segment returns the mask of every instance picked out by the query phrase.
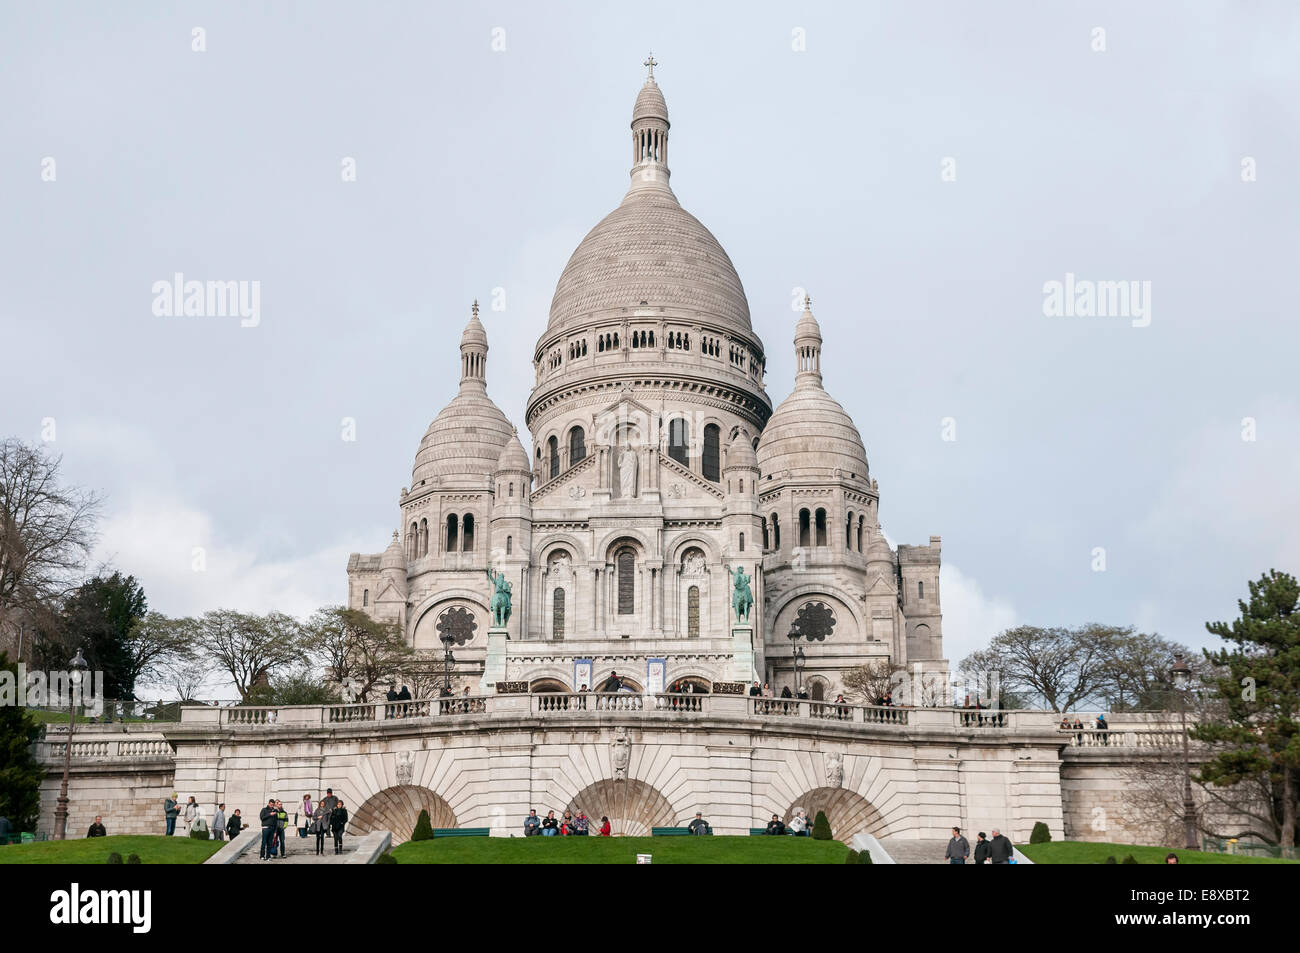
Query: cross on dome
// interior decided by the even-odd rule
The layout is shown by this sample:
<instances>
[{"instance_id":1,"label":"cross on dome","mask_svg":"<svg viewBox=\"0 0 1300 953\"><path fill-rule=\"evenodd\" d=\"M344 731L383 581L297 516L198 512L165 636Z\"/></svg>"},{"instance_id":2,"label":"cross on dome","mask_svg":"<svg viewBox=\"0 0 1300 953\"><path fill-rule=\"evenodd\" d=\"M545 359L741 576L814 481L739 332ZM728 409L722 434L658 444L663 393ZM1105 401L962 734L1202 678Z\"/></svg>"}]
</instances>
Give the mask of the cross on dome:
<instances>
[{"instance_id":1,"label":"cross on dome","mask_svg":"<svg viewBox=\"0 0 1300 953\"><path fill-rule=\"evenodd\" d=\"M651 51L647 59L643 63L648 69L648 78L653 80L653 67L660 64L654 59L652 51Z\"/></svg>"}]
</instances>

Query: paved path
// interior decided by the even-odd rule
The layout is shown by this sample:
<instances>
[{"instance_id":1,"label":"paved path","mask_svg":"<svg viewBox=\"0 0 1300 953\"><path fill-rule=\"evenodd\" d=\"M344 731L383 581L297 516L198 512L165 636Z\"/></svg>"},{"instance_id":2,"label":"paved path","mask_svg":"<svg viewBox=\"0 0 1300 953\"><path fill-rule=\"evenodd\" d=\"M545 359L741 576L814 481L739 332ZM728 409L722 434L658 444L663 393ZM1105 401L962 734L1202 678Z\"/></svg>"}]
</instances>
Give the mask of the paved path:
<instances>
[{"instance_id":1,"label":"paved path","mask_svg":"<svg viewBox=\"0 0 1300 953\"><path fill-rule=\"evenodd\" d=\"M880 839L880 843L897 864L943 864L947 862L943 859L947 841L939 840L923 840L893 837Z\"/></svg>"},{"instance_id":2,"label":"paved path","mask_svg":"<svg viewBox=\"0 0 1300 953\"><path fill-rule=\"evenodd\" d=\"M335 855L333 848L332 836L325 839L325 854L319 856L315 854L315 835L303 839L293 835L287 842L286 856L269 861L260 860L258 854L259 845L255 845L247 850L234 862L238 865L251 864L284 865L313 865L346 863L355 853L359 839L345 834L343 841L343 853Z\"/></svg>"}]
</instances>

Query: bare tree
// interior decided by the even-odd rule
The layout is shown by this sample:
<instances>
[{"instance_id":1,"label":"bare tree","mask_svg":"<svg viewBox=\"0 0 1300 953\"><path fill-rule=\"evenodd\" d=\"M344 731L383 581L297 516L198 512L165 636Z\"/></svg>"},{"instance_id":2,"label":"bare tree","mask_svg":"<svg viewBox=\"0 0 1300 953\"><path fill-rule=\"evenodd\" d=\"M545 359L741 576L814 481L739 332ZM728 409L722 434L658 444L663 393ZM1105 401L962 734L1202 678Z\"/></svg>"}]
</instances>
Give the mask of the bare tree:
<instances>
[{"instance_id":1,"label":"bare tree","mask_svg":"<svg viewBox=\"0 0 1300 953\"><path fill-rule=\"evenodd\" d=\"M378 686L401 680L410 680L422 670L397 623L377 620L360 611L336 606L323 608L313 615L305 627L305 637L312 647L315 655L324 664L327 680L340 685L348 684L358 701L367 701Z\"/></svg>"},{"instance_id":2,"label":"bare tree","mask_svg":"<svg viewBox=\"0 0 1300 953\"><path fill-rule=\"evenodd\" d=\"M197 657L193 644L196 625L192 619L173 619L156 612L149 612L135 623L129 631L124 647L126 657L123 664L131 683L157 681L176 667L193 665Z\"/></svg>"},{"instance_id":3,"label":"bare tree","mask_svg":"<svg viewBox=\"0 0 1300 953\"><path fill-rule=\"evenodd\" d=\"M97 539L96 528L102 499L91 491L59 484L61 458L40 447L11 438L0 441L0 627L17 643L20 631L25 634L39 618L49 613L56 602L78 583L82 568L90 556Z\"/></svg>"},{"instance_id":4,"label":"bare tree","mask_svg":"<svg viewBox=\"0 0 1300 953\"><path fill-rule=\"evenodd\" d=\"M885 694L893 689L897 674L904 671L903 667L892 663L886 659L881 659L848 669L843 673L842 680L846 695L851 699L867 704L876 704Z\"/></svg>"},{"instance_id":5,"label":"bare tree","mask_svg":"<svg viewBox=\"0 0 1300 953\"><path fill-rule=\"evenodd\" d=\"M273 668L298 664L303 656L300 626L290 617L277 612L265 617L228 610L214 610L206 613L197 621L196 632L199 652L229 674L242 699L256 686L268 683Z\"/></svg>"},{"instance_id":6,"label":"bare tree","mask_svg":"<svg viewBox=\"0 0 1300 953\"><path fill-rule=\"evenodd\" d=\"M1023 626L1006 630L994 638L989 647L971 654L960 665L961 671L971 673L997 673L1004 688L1013 692L1039 698L1055 712L1069 711L1098 698L1108 686L1110 651L1115 637L1132 630L1118 627L1089 624L1078 628Z\"/></svg>"}]
</instances>

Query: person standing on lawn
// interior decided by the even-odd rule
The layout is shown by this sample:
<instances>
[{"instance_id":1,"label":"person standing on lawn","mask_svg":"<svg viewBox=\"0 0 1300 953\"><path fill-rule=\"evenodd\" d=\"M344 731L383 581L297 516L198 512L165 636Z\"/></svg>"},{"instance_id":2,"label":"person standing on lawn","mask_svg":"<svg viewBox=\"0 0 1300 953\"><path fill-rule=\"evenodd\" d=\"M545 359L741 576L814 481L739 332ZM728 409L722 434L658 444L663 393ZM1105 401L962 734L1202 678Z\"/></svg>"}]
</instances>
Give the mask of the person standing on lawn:
<instances>
[{"instance_id":1,"label":"person standing on lawn","mask_svg":"<svg viewBox=\"0 0 1300 953\"><path fill-rule=\"evenodd\" d=\"M173 836L175 832L176 821L180 813L180 808L178 802L178 793L174 792L170 798L165 799L164 810L166 826L165 833L166 836Z\"/></svg>"}]
</instances>

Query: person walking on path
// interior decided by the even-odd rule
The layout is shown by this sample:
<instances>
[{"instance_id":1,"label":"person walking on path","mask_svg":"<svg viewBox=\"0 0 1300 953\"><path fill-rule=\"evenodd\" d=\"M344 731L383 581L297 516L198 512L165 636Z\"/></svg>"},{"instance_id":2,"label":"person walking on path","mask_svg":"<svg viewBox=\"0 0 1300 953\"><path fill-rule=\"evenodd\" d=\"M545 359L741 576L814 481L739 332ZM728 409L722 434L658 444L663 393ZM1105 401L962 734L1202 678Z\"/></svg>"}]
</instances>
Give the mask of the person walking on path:
<instances>
[{"instance_id":1,"label":"person walking on path","mask_svg":"<svg viewBox=\"0 0 1300 953\"><path fill-rule=\"evenodd\" d=\"M317 805L311 819L309 830L316 836L316 846L315 853L319 856L324 854L324 839L329 827L329 816L325 810L323 803Z\"/></svg>"},{"instance_id":2,"label":"person walking on path","mask_svg":"<svg viewBox=\"0 0 1300 953\"><path fill-rule=\"evenodd\" d=\"M261 811L259 816L261 824L262 836L260 848L259 859L265 860L274 859L276 819L277 812L274 799L268 799L267 805Z\"/></svg>"},{"instance_id":3,"label":"person walking on path","mask_svg":"<svg viewBox=\"0 0 1300 953\"><path fill-rule=\"evenodd\" d=\"M334 839L335 853L340 855L343 851L342 840L345 828L349 818L348 812L342 800L338 798L337 805L332 812L330 821Z\"/></svg>"},{"instance_id":4,"label":"person walking on path","mask_svg":"<svg viewBox=\"0 0 1300 953\"><path fill-rule=\"evenodd\" d=\"M178 794L174 792L169 798L165 799L164 810L166 825L165 836L173 836L175 832L176 821L180 813L180 808L178 802Z\"/></svg>"},{"instance_id":5,"label":"person walking on path","mask_svg":"<svg viewBox=\"0 0 1300 953\"><path fill-rule=\"evenodd\" d=\"M959 828L953 826L952 831L953 835L947 845L945 857L949 864L965 864L970 854L969 842L960 833Z\"/></svg>"},{"instance_id":6,"label":"person walking on path","mask_svg":"<svg viewBox=\"0 0 1300 953\"><path fill-rule=\"evenodd\" d=\"M986 838L985 832L980 831L977 835L977 842L974 853L974 860L975 864L980 865L985 864L990 854L990 845Z\"/></svg>"},{"instance_id":7,"label":"person walking on path","mask_svg":"<svg viewBox=\"0 0 1300 953\"><path fill-rule=\"evenodd\" d=\"M334 795L331 788L326 788L326 795L321 801L322 806L326 809L327 814L331 814L337 806L339 802L339 798Z\"/></svg>"},{"instance_id":8,"label":"person walking on path","mask_svg":"<svg viewBox=\"0 0 1300 953\"><path fill-rule=\"evenodd\" d=\"M995 828L992 831L993 836L990 842L990 860L992 864L1009 864L1013 856L1014 849L1009 839L1000 833L999 829Z\"/></svg>"},{"instance_id":9,"label":"person walking on path","mask_svg":"<svg viewBox=\"0 0 1300 953\"><path fill-rule=\"evenodd\" d=\"M232 839L238 835L242 829L244 825L239 809L235 809L232 815L226 822L226 829L228 838Z\"/></svg>"},{"instance_id":10,"label":"person walking on path","mask_svg":"<svg viewBox=\"0 0 1300 953\"><path fill-rule=\"evenodd\" d=\"M225 839L227 820L225 814L225 807L224 803L218 804L212 823L212 835L213 839L220 841Z\"/></svg>"}]
</instances>

